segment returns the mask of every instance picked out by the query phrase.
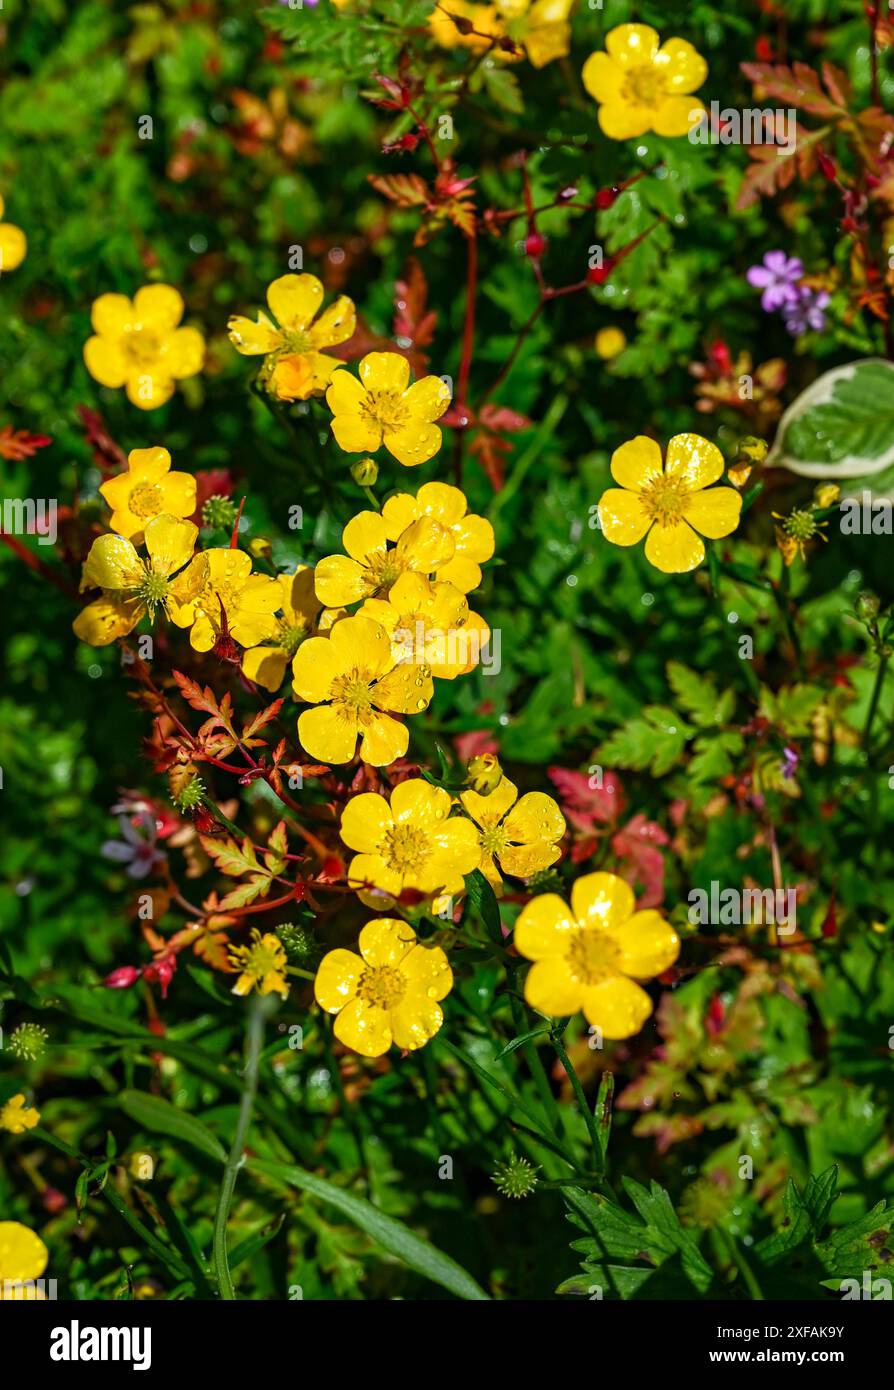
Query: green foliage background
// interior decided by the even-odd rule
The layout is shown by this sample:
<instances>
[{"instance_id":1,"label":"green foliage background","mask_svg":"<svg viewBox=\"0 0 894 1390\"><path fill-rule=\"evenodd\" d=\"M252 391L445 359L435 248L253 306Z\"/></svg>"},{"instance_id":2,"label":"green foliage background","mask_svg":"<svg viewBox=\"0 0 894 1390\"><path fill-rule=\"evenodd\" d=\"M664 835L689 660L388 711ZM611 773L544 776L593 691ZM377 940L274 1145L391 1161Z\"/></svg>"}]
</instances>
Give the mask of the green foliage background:
<instances>
[{"instance_id":1,"label":"green foliage background","mask_svg":"<svg viewBox=\"0 0 894 1390\"><path fill-rule=\"evenodd\" d=\"M759 362L781 355L789 365L788 400L827 366L882 351L881 328L863 315L795 345L745 282L744 270L775 246L799 255L811 271L848 262L836 207L824 185L733 210L747 155L651 137L618 145L603 138L578 78L582 60L629 17L690 39L709 61L703 97L747 106L752 91L738 67L770 31L758 7L607 2L602 10L577 9L569 60L484 69L454 106L467 56L437 50L425 36L429 0L381 0L343 11L216 2L118 5L6 0L0 49L0 185L8 219L27 230L29 257L0 283L2 424L52 435L53 445L20 463L2 462L3 496L80 498L82 519L100 518L99 478L75 409L91 406L123 449L163 443L179 468L230 468L246 495L247 536L270 536L278 565L336 551L343 522L364 505L324 417L291 412L296 435L249 393L251 366L228 346L227 316L254 307L300 245L305 267L354 299L373 332L386 336L417 221L413 209L393 211L367 181L367 174L416 169L430 176L426 154L397 158L380 150L405 128L363 95L407 45L456 122L452 152L463 175L477 173L479 206L515 207L522 201L517 163L509 156L527 149L535 206L568 184L583 199L652 168L598 220L558 208L540 218L551 285L573 283L596 241L616 251L660 218L659 226L603 287L551 304L538 321L496 397L534 422L511 440L504 488L496 493L474 460L464 465L471 509L490 515L498 553L474 606L503 631L503 670L440 687L430 716L414 732L413 756L435 765L435 741L486 729L499 739L501 758L522 786L548 790L547 766L621 772L629 814L641 813L669 834L664 907L682 932L688 892L712 881L772 883L769 853L732 784L757 764L777 766L788 743L802 751L797 799L768 779L767 811L791 880L810 885L798 918L803 940L787 955L751 932L741 954L710 940L710 931L684 943L681 980L632 1043L591 1053L578 1020L566 1036L591 1106L602 1071L615 1072L615 1106L608 1169L617 1201L569 1185L567 1165L534 1137L511 1095L584 1163L588 1135L552 1057L545 1023L524 1011L485 944L461 952L442 1040L391 1067L361 1068L346 1104L326 1025L299 989L277 1019L306 1030L300 1053L269 1025L252 1150L260 1163L298 1165L338 1191L250 1170L239 1181L229 1245L240 1297L426 1298L469 1290L406 1241L412 1229L467 1270L491 1296L544 1298L605 1284L608 1296L749 1296L748 1282L732 1252L746 1250L768 1297L827 1297L838 1280L889 1260L889 1216L879 1205L894 1195L890 1030L894 1025L891 919L893 679L882 679L872 758L859 749L877 668L852 608L860 589L891 599L889 541L872 545L831 532L830 543L790 572L804 657L800 673L767 590L725 584L719 613L705 575L665 577L641 555L607 546L590 522L616 445L644 430L712 434L730 455L742 430L735 418L696 416L690 366L718 336ZM83 1157L64 1156L43 1140L0 1138L0 1219L20 1219L41 1232L73 1297L214 1296L208 1262L220 1168L235 1123L245 1009L203 967L181 969L166 1007L164 1040L145 1031L141 998L98 990L112 966L140 957L131 883L98 852L115 830L109 810L123 787L165 794L138 755L146 728L114 649L88 650L74 641L72 601L0 549L0 1025L6 1038L23 1021L41 1021L51 1041L43 1058L25 1066L0 1050L0 1101L24 1087L35 1093L44 1128ZM177 286L210 345L206 371L151 414L89 379L82 359L92 300L158 279ZM538 300L521 246L522 218L501 239L482 238L472 397L497 373ZM848 70L859 101L868 99L865 22L859 0L785 4L790 54ZM437 317L430 369L457 377L464 312L465 241L449 227L417 252ZM270 142L239 148L239 120L232 93L282 88L307 140L296 158ZM736 540L735 560L778 583L770 504L756 506ZM541 1165L545 1186L524 1203L499 1197L490 1181L495 1165L520 1152ZM815 717L848 684L831 715L841 746L824 766L810 758ZM594 356L593 334L620 325L630 345L610 366ZM754 634L757 700L734 648L738 632ZM559 1118L553 1122L530 1065L535 1049L549 1070ZM158 1163L152 1184L137 1184L126 1164L144 1148ZM448 477L450 439L411 483ZM243 814L259 829L273 823L264 798L246 796ZM201 1127L171 1132L171 1113L145 1109L153 1095ZM810 497L801 481L778 482L773 505ZM610 842L579 868L615 867ZM58 1212L43 1201L47 1184L68 1200ZM442 1155L453 1155L454 1180L438 1178ZM288 509L300 505L305 525L290 532ZM754 1179L741 1177L739 1155L754 1157ZM822 934L834 900L838 935ZM407 484L383 467L383 490ZM151 115L153 138L141 140L140 117Z\"/></svg>"}]
</instances>

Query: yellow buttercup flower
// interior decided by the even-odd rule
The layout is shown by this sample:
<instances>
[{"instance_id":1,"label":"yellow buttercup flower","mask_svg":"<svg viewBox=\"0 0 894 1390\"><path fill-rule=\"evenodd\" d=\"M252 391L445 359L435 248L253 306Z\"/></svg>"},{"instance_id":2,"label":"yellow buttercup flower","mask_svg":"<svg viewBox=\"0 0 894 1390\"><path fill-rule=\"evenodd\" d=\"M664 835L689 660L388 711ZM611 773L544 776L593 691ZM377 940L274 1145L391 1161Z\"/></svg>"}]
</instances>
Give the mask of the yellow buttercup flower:
<instances>
[{"instance_id":1,"label":"yellow buttercup flower","mask_svg":"<svg viewBox=\"0 0 894 1390\"><path fill-rule=\"evenodd\" d=\"M130 632L146 613L153 620L159 606L170 616L174 607L186 601L203 576L204 556L197 556L189 570L172 579L192 558L199 528L184 519L163 515L153 518L144 525L144 539L149 561L139 556L132 541L120 535L105 534L94 541L83 567L81 589L100 588L104 590L102 597L91 602L74 620L73 629L79 639L93 646L103 646Z\"/></svg>"},{"instance_id":2,"label":"yellow buttercup flower","mask_svg":"<svg viewBox=\"0 0 894 1390\"><path fill-rule=\"evenodd\" d=\"M3 272L15 269L21 264L27 254L27 241L24 232L16 225L2 221L5 205L2 196L0 196L0 277Z\"/></svg>"},{"instance_id":3,"label":"yellow buttercup flower","mask_svg":"<svg viewBox=\"0 0 894 1390\"><path fill-rule=\"evenodd\" d=\"M337 443L346 452L369 453L383 445L404 466L416 466L432 458L441 446L441 431L433 422L442 416L450 403L450 389L441 378L431 375L409 385L409 363L401 354L389 352L371 352L359 363L359 380L344 369L335 373L325 396L333 415L331 426Z\"/></svg>"},{"instance_id":4,"label":"yellow buttercup flower","mask_svg":"<svg viewBox=\"0 0 894 1390\"><path fill-rule=\"evenodd\" d=\"M292 662L294 695L315 707L299 715L298 734L308 755L325 763L348 763L355 755L359 738L361 760L375 766L385 766L406 754L409 738L407 728L391 715L422 712L428 705L434 692L430 672L422 666L396 666L386 630L364 617L354 616L335 623L328 637L310 637L300 646Z\"/></svg>"},{"instance_id":5,"label":"yellow buttercup flower","mask_svg":"<svg viewBox=\"0 0 894 1390\"><path fill-rule=\"evenodd\" d=\"M447 791L433 786L422 778L411 778L394 787L389 799L376 793L362 793L351 798L343 811L340 832L343 842L357 852L348 869L349 885L384 895L383 905L388 906L406 889L413 889L427 896L458 893L463 887L463 878L477 866L479 858L478 840L472 823L462 817L451 817L452 797Z\"/></svg>"},{"instance_id":6,"label":"yellow buttercup flower","mask_svg":"<svg viewBox=\"0 0 894 1390\"><path fill-rule=\"evenodd\" d=\"M180 628L190 628L190 643L195 651L210 651L224 631L224 616L228 635L241 646L254 647L272 637L277 631L276 611L281 606L283 595L281 587L273 577L253 573L251 557L241 549L225 548L210 548L196 557L183 576L186 592L182 600L171 605L170 618Z\"/></svg>"},{"instance_id":7,"label":"yellow buttercup flower","mask_svg":"<svg viewBox=\"0 0 894 1390\"><path fill-rule=\"evenodd\" d=\"M419 943L414 931L405 921L383 918L367 924L361 931L358 943L360 954L344 949L331 950L320 963L314 986L317 1002L326 1011L337 1015L333 1027L336 1038L363 1057L383 1056L393 1042L403 1050L412 1051L423 1047L439 1030L444 1020L440 1002L452 989L453 975L443 949Z\"/></svg>"},{"instance_id":8,"label":"yellow buttercup flower","mask_svg":"<svg viewBox=\"0 0 894 1390\"><path fill-rule=\"evenodd\" d=\"M90 374L102 385L112 388L125 387L130 402L142 409L151 409L162 405L172 396L176 381L196 375L202 368L205 350L204 338L195 328L179 326L184 310L184 304L178 290L163 284L154 284L138 290L132 302L126 295L110 293L102 295L93 302L91 317L94 334L84 345L84 360Z\"/></svg>"},{"instance_id":9,"label":"yellow buttercup flower","mask_svg":"<svg viewBox=\"0 0 894 1390\"><path fill-rule=\"evenodd\" d=\"M391 637L393 652L398 663L426 665L435 678L450 679L469 672L478 664L482 650L490 638L489 626L475 613L470 612L467 599L453 584L430 580L417 572L407 571L398 577L385 599L368 599L358 613L382 625Z\"/></svg>"},{"instance_id":10,"label":"yellow buttercup flower","mask_svg":"<svg viewBox=\"0 0 894 1390\"><path fill-rule=\"evenodd\" d=\"M334 372L344 363L321 350L340 344L352 336L356 328L355 306L350 298L341 295L324 313L319 314L324 295L323 285L316 276L305 274L286 274L271 283L267 291L267 304L277 323L261 312L256 323L242 316L232 316L227 324L230 340L241 354L265 356L260 379L270 393L284 400L305 399L324 390Z\"/></svg>"},{"instance_id":11,"label":"yellow buttercup flower","mask_svg":"<svg viewBox=\"0 0 894 1390\"><path fill-rule=\"evenodd\" d=\"M612 139L623 140L640 136L650 131L660 136L683 136L706 114L703 104L691 95L704 83L708 71L706 62L688 41L672 37L662 44L658 33L646 24L622 24L609 31L605 40L606 52L592 53L583 66L582 79L586 90L599 104L598 119L602 131Z\"/></svg>"},{"instance_id":12,"label":"yellow buttercup flower","mask_svg":"<svg viewBox=\"0 0 894 1390\"><path fill-rule=\"evenodd\" d=\"M540 792L528 792L519 799L517 787L504 775L495 790L485 797L472 790L462 793L459 800L478 828L479 862L477 866L495 888L503 886L498 866L503 872L519 878L528 878L555 863L562 856L558 843L565 833L566 824L558 805L552 797Z\"/></svg>"},{"instance_id":13,"label":"yellow buttercup flower","mask_svg":"<svg viewBox=\"0 0 894 1390\"><path fill-rule=\"evenodd\" d=\"M315 571L316 596L329 607L338 607L365 599L385 596L402 573L412 571L427 575L444 570L454 558L455 542L450 530L432 517L424 516L396 530L384 515L369 510L355 516L344 528L341 541L348 556L329 556L318 561ZM388 547L391 539L397 540L396 546Z\"/></svg>"},{"instance_id":14,"label":"yellow buttercup flower","mask_svg":"<svg viewBox=\"0 0 894 1390\"><path fill-rule=\"evenodd\" d=\"M315 593L313 568L299 564L291 574L279 574L275 581L280 589L279 606L282 614L277 620L275 631L264 645L254 646L244 652L241 668L247 677L273 693L280 688L290 661L302 642L316 631L326 630L339 618L348 615L342 610L324 610Z\"/></svg>"},{"instance_id":15,"label":"yellow buttercup flower","mask_svg":"<svg viewBox=\"0 0 894 1390\"><path fill-rule=\"evenodd\" d=\"M38 1109L26 1107L24 1094L16 1094L0 1108L0 1128L14 1134L20 1134L34 1127L39 1123L40 1116Z\"/></svg>"},{"instance_id":16,"label":"yellow buttercup flower","mask_svg":"<svg viewBox=\"0 0 894 1390\"><path fill-rule=\"evenodd\" d=\"M38 1300L45 1296L39 1289L11 1289L4 1286L38 1280L44 1274L48 1260L48 1250L42 1240L30 1229L18 1222L12 1221L0 1221L0 1301L5 1297L11 1301L19 1299Z\"/></svg>"},{"instance_id":17,"label":"yellow buttercup flower","mask_svg":"<svg viewBox=\"0 0 894 1390\"><path fill-rule=\"evenodd\" d=\"M522 56L496 48L493 41L506 36L524 51L534 67L539 68L551 61L568 53L570 48L571 30L568 20L574 0L496 0L496 4L477 4L462 0L443 0L432 12L429 22L432 35L441 46L446 48L463 47L480 53L492 48L494 58L503 62L517 60ZM453 21L457 18L472 24L472 32L466 33Z\"/></svg>"},{"instance_id":18,"label":"yellow buttercup flower","mask_svg":"<svg viewBox=\"0 0 894 1390\"><path fill-rule=\"evenodd\" d=\"M599 522L607 540L620 546L634 545L646 535L645 556L655 567L666 573L683 573L695 568L706 558L702 536L717 540L732 533L738 525L742 504L741 494L731 487L710 487L724 472L724 459L717 446L698 435L686 433L675 436L669 442L663 467L659 444L642 435L622 445L611 457L611 473L621 487L605 492L598 505Z\"/></svg>"},{"instance_id":19,"label":"yellow buttercup flower","mask_svg":"<svg viewBox=\"0 0 894 1390\"><path fill-rule=\"evenodd\" d=\"M468 502L461 489L439 482L430 482L420 487L416 495L401 493L391 497L385 502L382 513L388 540L397 541L415 521L425 518L435 521L449 532L454 542L453 556L437 567L437 579L451 583L463 593L469 593L480 585L482 579L481 564L493 557L495 545L493 527L485 518L468 513Z\"/></svg>"},{"instance_id":20,"label":"yellow buttercup flower","mask_svg":"<svg viewBox=\"0 0 894 1390\"><path fill-rule=\"evenodd\" d=\"M599 330L595 336L594 347L597 355L604 361L612 360L623 352L628 343L625 335L618 327L609 326Z\"/></svg>"},{"instance_id":21,"label":"yellow buttercup flower","mask_svg":"<svg viewBox=\"0 0 894 1390\"><path fill-rule=\"evenodd\" d=\"M287 962L286 952L276 935L269 933L261 934L257 928L251 930L251 944L231 947L229 951L230 964L241 972L231 992L242 997L256 988L260 994L278 993L284 999L288 998L289 986L285 977Z\"/></svg>"},{"instance_id":22,"label":"yellow buttercup flower","mask_svg":"<svg viewBox=\"0 0 894 1390\"><path fill-rule=\"evenodd\" d=\"M196 508L196 480L191 474L170 471L171 457L167 449L156 447L132 450L128 456L128 470L102 483L99 490L113 511L109 524L112 530L136 543L140 541L147 521L161 514L183 518L190 517Z\"/></svg>"},{"instance_id":23,"label":"yellow buttercup flower","mask_svg":"<svg viewBox=\"0 0 894 1390\"><path fill-rule=\"evenodd\" d=\"M515 925L514 942L520 954L535 962L525 980L525 997L531 1007L551 1017L567 1017L582 1009L589 1023L600 1029L606 1039L624 1039L638 1032L652 1012L651 998L635 981L649 979L667 970L678 957L680 941L668 922L655 910L635 911L634 893L626 881L611 873L597 872L575 880L571 894L571 908L556 894L539 895L524 907Z\"/></svg>"}]
</instances>

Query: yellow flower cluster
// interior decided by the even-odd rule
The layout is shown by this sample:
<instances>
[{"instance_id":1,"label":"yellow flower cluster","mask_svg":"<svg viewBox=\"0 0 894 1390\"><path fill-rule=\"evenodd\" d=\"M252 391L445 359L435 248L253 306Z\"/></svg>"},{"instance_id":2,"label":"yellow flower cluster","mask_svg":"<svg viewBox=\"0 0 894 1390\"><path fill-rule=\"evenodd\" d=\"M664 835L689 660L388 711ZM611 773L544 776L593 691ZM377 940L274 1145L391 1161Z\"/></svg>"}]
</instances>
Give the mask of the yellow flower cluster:
<instances>
[{"instance_id":1,"label":"yellow flower cluster","mask_svg":"<svg viewBox=\"0 0 894 1390\"><path fill-rule=\"evenodd\" d=\"M303 711L297 724L301 742L310 756L329 763L348 763L359 749L361 761L384 767L406 754L410 735L400 717L426 710L433 695L433 678L452 679L473 669L490 634L484 621L469 609L466 592L481 580L481 563L492 556L495 542L489 522L468 513L464 493L443 483L422 486L416 496L399 494L388 501L382 513L366 511L355 516L342 531L345 554L320 559L314 573L316 600L331 611L359 604L357 613L330 623L328 634L311 637L297 648L292 664L294 694L313 708Z\"/></svg>"}]
</instances>

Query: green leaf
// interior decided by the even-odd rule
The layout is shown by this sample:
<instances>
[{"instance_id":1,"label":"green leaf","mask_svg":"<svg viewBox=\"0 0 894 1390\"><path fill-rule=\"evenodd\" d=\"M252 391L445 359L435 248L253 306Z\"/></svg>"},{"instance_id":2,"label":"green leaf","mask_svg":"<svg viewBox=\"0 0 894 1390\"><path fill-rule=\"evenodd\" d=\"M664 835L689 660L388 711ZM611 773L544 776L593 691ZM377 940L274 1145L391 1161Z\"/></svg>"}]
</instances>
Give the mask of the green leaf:
<instances>
[{"instance_id":1,"label":"green leaf","mask_svg":"<svg viewBox=\"0 0 894 1390\"><path fill-rule=\"evenodd\" d=\"M511 1039L496 1055L494 1060L499 1061L504 1057L514 1052L528 1042L547 1035L550 1031L548 1027L540 1027L526 1032Z\"/></svg>"},{"instance_id":2,"label":"green leaf","mask_svg":"<svg viewBox=\"0 0 894 1390\"><path fill-rule=\"evenodd\" d=\"M162 1133L191 1145L212 1158L225 1162L227 1155L221 1143L202 1122L192 1115L181 1110L162 1098L133 1090L125 1090L120 1095L119 1102L124 1112L140 1126L153 1132Z\"/></svg>"},{"instance_id":3,"label":"green leaf","mask_svg":"<svg viewBox=\"0 0 894 1390\"><path fill-rule=\"evenodd\" d=\"M465 883L470 902L485 928L489 938L497 944L502 944L503 940L499 907L493 888L480 870L476 869L470 874L465 876Z\"/></svg>"},{"instance_id":4,"label":"green leaf","mask_svg":"<svg viewBox=\"0 0 894 1390\"><path fill-rule=\"evenodd\" d=\"M783 416L767 466L784 466L801 476L837 479L870 477L879 473L894 461L894 365L882 359L870 358L856 361L826 372L795 400Z\"/></svg>"},{"instance_id":5,"label":"green leaf","mask_svg":"<svg viewBox=\"0 0 894 1390\"><path fill-rule=\"evenodd\" d=\"M298 1188L333 1206L386 1250L410 1268L462 1299L480 1301L489 1297L467 1271L451 1258L402 1223L384 1213L367 1201L326 1180L295 1166L277 1162L252 1159L247 1164L250 1170L277 1183Z\"/></svg>"},{"instance_id":6,"label":"green leaf","mask_svg":"<svg viewBox=\"0 0 894 1390\"><path fill-rule=\"evenodd\" d=\"M733 712L734 698L729 691L719 694L712 678L701 674L676 661L669 661L666 668L669 682L681 707L689 714L697 725L712 726L728 722Z\"/></svg>"}]
</instances>

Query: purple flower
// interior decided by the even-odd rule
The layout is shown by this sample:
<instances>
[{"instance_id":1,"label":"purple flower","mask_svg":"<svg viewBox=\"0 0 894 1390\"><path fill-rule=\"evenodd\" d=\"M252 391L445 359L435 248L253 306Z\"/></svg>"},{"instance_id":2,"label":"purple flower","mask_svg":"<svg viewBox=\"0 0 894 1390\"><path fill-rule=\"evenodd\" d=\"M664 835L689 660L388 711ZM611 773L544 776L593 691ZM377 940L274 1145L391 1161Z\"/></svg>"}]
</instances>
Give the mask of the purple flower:
<instances>
[{"instance_id":1,"label":"purple flower","mask_svg":"<svg viewBox=\"0 0 894 1390\"><path fill-rule=\"evenodd\" d=\"M816 292L807 288L802 288L796 301L783 306L782 312L786 328L792 336L800 336L810 329L820 333L826 325L825 310L831 300L829 294L824 291Z\"/></svg>"},{"instance_id":2,"label":"purple flower","mask_svg":"<svg viewBox=\"0 0 894 1390\"><path fill-rule=\"evenodd\" d=\"M784 780L791 780L795 775L800 759L798 753L790 747L786 746L783 751L783 763L779 766Z\"/></svg>"},{"instance_id":3,"label":"purple flower","mask_svg":"<svg viewBox=\"0 0 894 1390\"><path fill-rule=\"evenodd\" d=\"M107 841L101 847L102 856L115 862L128 865L127 872L131 878L144 878L156 868L167 856L156 847L157 826L154 814L144 809L131 818L125 814L119 815L119 825L123 839Z\"/></svg>"},{"instance_id":4,"label":"purple flower","mask_svg":"<svg viewBox=\"0 0 894 1390\"><path fill-rule=\"evenodd\" d=\"M788 258L783 250L774 250L765 254L763 264L750 267L747 273L747 280L753 286L763 290L761 300L762 308L768 312L773 312L798 298L797 281L803 276L803 265L799 258Z\"/></svg>"}]
</instances>

